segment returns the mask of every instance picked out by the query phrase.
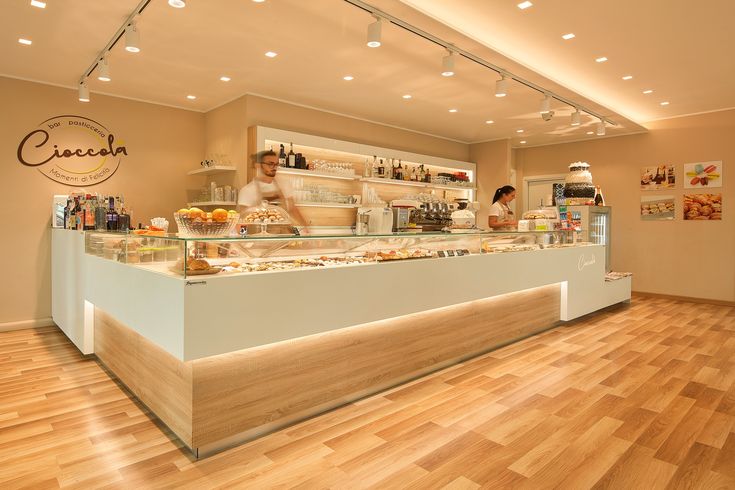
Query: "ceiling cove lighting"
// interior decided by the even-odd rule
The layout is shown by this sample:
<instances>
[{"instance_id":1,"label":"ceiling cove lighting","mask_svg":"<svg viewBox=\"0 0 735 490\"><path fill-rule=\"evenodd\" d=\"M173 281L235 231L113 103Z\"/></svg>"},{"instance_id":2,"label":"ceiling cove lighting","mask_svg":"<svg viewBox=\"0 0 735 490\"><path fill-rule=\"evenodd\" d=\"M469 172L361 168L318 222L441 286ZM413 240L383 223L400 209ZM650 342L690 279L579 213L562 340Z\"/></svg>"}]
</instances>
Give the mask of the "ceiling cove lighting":
<instances>
[{"instance_id":1,"label":"ceiling cove lighting","mask_svg":"<svg viewBox=\"0 0 735 490\"><path fill-rule=\"evenodd\" d=\"M596 135L600 136L604 136L606 134L606 130L605 126L604 121L600 120L597 124L596 133Z\"/></svg>"},{"instance_id":2,"label":"ceiling cove lighting","mask_svg":"<svg viewBox=\"0 0 735 490\"><path fill-rule=\"evenodd\" d=\"M571 115L571 126L579 126L580 124L580 113L578 109L576 109Z\"/></svg>"},{"instance_id":3,"label":"ceiling cove lighting","mask_svg":"<svg viewBox=\"0 0 735 490\"><path fill-rule=\"evenodd\" d=\"M172 7L177 8L183 8L187 5L186 4L185 0L168 0L168 4Z\"/></svg>"},{"instance_id":4,"label":"ceiling cove lighting","mask_svg":"<svg viewBox=\"0 0 735 490\"><path fill-rule=\"evenodd\" d=\"M105 82L111 81L109 63L107 56L106 56L99 60L98 67L98 80Z\"/></svg>"},{"instance_id":5,"label":"ceiling cove lighting","mask_svg":"<svg viewBox=\"0 0 735 490\"><path fill-rule=\"evenodd\" d=\"M442 62L442 70L441 75L445 77L452 77L455 73L455 69L454 54L452 51L448 51L448 53L443 57Z\"/></svg>"},{"instance_id":6,"label":"ceiling cove lighting","mask_svg":"<svg viewBox=\"0 0 735 490\"><path fill-rule=\"evenodd\" d=\"M382 26L382 22L381 18L376 16L375 18L376 20L368 26L367 35L367 41L366 45L371 48L376 48L381 46Z\"/></svg>"},{"instance_id":7,"label":"ceiling cove lighting","mask_svg":"<svg viewBox=\"0 0 735 490\"><path fill-rule=\"evenodd\" d=\"M517 7L522 10L524 10L534 5L533 4L533 3L529 1L524 1L518 4L517 3Z\"/></svg>"},{"instance_id":8,"label":"ceiling cove lighting","mask_svg":"<svg viewBox=\"0 0 735 490\"><path fill-rule=\"evenodd\" d=\"M503 74L501 79L496 81L495 94L496 97L505 97L507 94L507 90L508 84L506 76Z\"/></svg>"},{"instance_id":9,"label":"ceiling cove lighting","mask_svg":"<svg viewBox=\"0 0 735 490\"><path fill-rule=\"evenodd\" d=\"M89 102L90 100L90 92L85 80L81 83L79 85L79 89L78 100L81 102Z\"/></svg>"},{"instance_id":10,"label":"ceiling cove lighting","mask_svg":"<svg viewBox=\"0 0 735 490\"><path fill-rule=\"evenodd\" d=\"M46 7L46 3L42 1L36 0L31 0L31 6L43 9L47 8Z\"/></svg>"},{"instance_id":11,"label":"ceiling cove lighting","mask_svg":"<svg viewBox=\"0 0 735 490\"><path fill-rule=\"evenodd\" d=\"M32 41L24 38L19 38L17 42L23 45L32 45Z\"/></svg>"},{"instance_id":12,"label":"ceiling cove lighting","mask_svg":"<svg viewBox=\"0 0 735 490\"><path fill-rule=\"evenodd\" d=\"M562 35L562 37L565 40L570 40L576 37L575 34L571 33L569 33Z\"/></svg>"},{"instance_id":13,"label":"ceiling cove lighting","mask_svg":"<svg viewBox=\"0 0 735 490\"><path fill-rule=\"evenodd\" d=\"M626 75L622 77L622 80L626 80L625 81L633 79L633 76L631 75Z\"/></svg>"},{"instance_id":14,"label":"ceiling cove lighting","mask_svg":"<svg viewBox=\"0 0 735 490\"><path fill-rule=\"evenodd\" d=\"M274 58L279 55L278 54L278 53L271 51L269 51L265 53L265 56L270 58Z\"/></svg>"},{"instance_id":15,"label":"ceiling cove lighting","mask_svg":"<svg viewBox=\"0 0 735 490\"><path fill-rule=\"evenodd\" d=\"M642 91L643 94L649 94L653 93L653 90L649 89Z\"/></svg>"},{"instance_id":16,"label":"ceiling cove lighting","mask_svg":"<svg viewBox=\"0 0 735 490\"><path fill-rule=\"evenodd\" d=\"M603 57L599 57L594 60L598 63L602 63L608 61L608 58L604 56Z\"/></svg>"},{"instance_id":17,"label":"ceiling cove lighting","mask_svg":"<svg viewBox=\"0 0 735 490\"><path fill-rule=\"evenodd\" d=\"M354 80L354 77L350 75L348 75L343 77L343 80L348 81L350 81Z\"/></svg>"},{"instance_id":18,"label":"ceiling cove lighting","mask_svg":"<svg viewBox=\"0 0 735 490\"><path fill-rule=\"evenodd\" d=\"M550 112L550 105L551 99L550 97L547 93L544 98L541 102L540 113L541 114L546 114Z\"/></svg>"},{"instance_id":19,"label":"ceiling cove lighting","mask_svg":"<svg viewBox=\"0 0 735 490\"><path fill-rule=\"evenodd\" d=\"M228 82L232 79L230 77L226 76L221 76L219 80L224 82Z\"/></svg>"},{"instance_id":20,"label":"ceiling cove lighting","mask_svg":"<svg viewBox=\"0 0 735 490\"><path fill-rule=\"evenodd\" d=\"M135 22L132 22L126 27L125 32L125 50L132 53L136 53L140 52L140 36Z\"/></svg>"}]
</instances>

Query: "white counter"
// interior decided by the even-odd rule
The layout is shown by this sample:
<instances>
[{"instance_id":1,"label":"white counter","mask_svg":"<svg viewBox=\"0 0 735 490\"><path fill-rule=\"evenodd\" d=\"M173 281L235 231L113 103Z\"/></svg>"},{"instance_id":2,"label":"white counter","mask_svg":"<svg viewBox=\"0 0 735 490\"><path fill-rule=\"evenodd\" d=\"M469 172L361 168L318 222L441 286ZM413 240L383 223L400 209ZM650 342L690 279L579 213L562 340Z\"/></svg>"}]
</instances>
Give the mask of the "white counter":
<instances>
[{"instance_id":1,"label":"white counter","mask_svg":"<svg viewBox=\"0 0 735 490\"><path fill-rule=\"evenodd\" d=\"M599 245L509 253L501 253L300 270L193 277L186 279L84 254L83 233L53 229L53 318L84 354L93 352L93 315L87 314L92 306L100 308L180 360L187 361L302 337L310 335L552 284L562 284L561 320L570 320L630 298L630 277L607 283L604 279L604 247Z\"/></svg>"}]
</instances>

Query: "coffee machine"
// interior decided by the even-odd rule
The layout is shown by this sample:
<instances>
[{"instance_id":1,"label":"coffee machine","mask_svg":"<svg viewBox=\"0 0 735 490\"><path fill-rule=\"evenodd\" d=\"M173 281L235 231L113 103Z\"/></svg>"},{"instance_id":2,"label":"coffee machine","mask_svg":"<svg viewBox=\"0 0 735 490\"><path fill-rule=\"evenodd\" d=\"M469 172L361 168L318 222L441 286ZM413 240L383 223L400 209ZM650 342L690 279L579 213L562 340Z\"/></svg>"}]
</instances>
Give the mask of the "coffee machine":
<instances>
[{"instance_id":1,"label":"coffee machine","mask_svg":"<svg viewBox=\"0 0 735 490\"><path fill-rule=\"evenodd\" d=\"M405 199L391 201L391 206L393 217L393 232L418 232L422 231L421 227L417 226L416 220L418 207L420 203L416 201Z\"/></svg>"},{"instance_id":2,"label":"coffee machine","mask_svg":"<svg viewBox=\"0 0 735 490\"><path fill-rule=\"evenodd\" d=\"M358 235L373 235L388 234L392 233L393 225L393 214L390 208L386 207L377 206L375 207L358 207L355 233Z\"/></svg>"}]
</instances>

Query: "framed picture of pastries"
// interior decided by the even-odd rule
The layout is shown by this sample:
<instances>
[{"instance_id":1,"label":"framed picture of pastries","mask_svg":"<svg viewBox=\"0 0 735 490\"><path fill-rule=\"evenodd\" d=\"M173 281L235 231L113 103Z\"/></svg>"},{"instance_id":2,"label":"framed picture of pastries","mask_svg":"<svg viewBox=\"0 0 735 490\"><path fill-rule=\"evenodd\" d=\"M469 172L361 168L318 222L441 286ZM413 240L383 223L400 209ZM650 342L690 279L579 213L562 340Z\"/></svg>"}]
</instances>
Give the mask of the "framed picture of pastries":
<instances>
[{"instance_id":1,"label":"framed picture of pastries","mask_svg":"<svg viewBox=\"0 0 735 490\"><path fill-rule=\"evenodd\" d=\"M641 190L657 190L674 188L676 184L676 175L674 165L662 164L661 165L641 167L640 178L640 182Z\"/></svg>"},{"instance_id":2,"label":"framed picture of pastries","mask_svg":"<svg viewBox=\"0 0 735 490\"><path fill-rule=\"evenodd\" d=\"M722 220L722 194L685 194L683 198L683 206L684 220Z\"/></svg>"},{"instance_id":3,"label":"framed picture of pastries","mask_svg":"<svg viewBox=\"0 0 735 490\"><path fill-rule=\"evenodd\" d=\"M673 220L675 219L675 197L672 195L658 195L656 196L642 196L640 210L641 220L646 221Z\"/></svg>"},{"instance_id":4,"label":"framed picture of pastries","mask_svg":"<svg viewBox=\"0 0 735 490\"><path fill-rule=\"evenodd\" d=\"M722 161L709 161L711 162L692 163L684 164L684 188L715 188L722 187Z\"/></svg>"}]
</instances>

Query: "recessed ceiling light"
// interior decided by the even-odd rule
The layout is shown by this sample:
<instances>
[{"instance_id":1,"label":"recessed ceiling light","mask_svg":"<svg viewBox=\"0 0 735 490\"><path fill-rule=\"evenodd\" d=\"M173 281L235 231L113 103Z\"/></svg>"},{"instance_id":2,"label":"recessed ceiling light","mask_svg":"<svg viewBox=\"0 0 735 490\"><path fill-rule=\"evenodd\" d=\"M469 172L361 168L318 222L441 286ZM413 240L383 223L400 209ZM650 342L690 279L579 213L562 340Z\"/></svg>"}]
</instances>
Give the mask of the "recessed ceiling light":
<instances>
[{"instance_id":1,"label":"recessed ceiling light","mask_svg":"<svg viewBox=\"0 0 735 490\"><path fill-rule=\"evenodd\" d=\"M588 135L593 135L594 133L594 131L589 131L585 133Z\"/></svg>"},{"instance_id":2,"label":"recessed ceiling light","mask_svg":"<svg viewBox=\"0 0 735 490\"><path fill-rule=\"evenodd\" d=\"M449 109L449 111L447 112L454 113L458 112L458 110L456 109Z\"/></svg>"},{"instance_id":3,"label":"recessed ceiling light","mask_svg":"<svg viewBox=\"0 0 735 490\"><path fill-rule=\"evenodd\" d=\"M569 40L572 39L576 37L575 34L571 33L566 33L568 34L565 34L561 37L565 40Z\"/></svg>"},{"instance_id":4,"label":"recessed ceiling light","mask_svg":"<svg viewBox=\"0 0 735 490\"><path fill-rule=\"evenodd\" d=\"M31 6L43 9L46 8L46 3L42 1L36 0L31 0Z\"/></svg>"},{"instance_id":5,"label":"recessed ceiling light","mask_svg":"<svg viewBox=\"0 0 735 490\"><path fill-rule=\"evenodd\" d=\"M662 106L666 106L670 104L670 102L666 101L662 102L659 104Z\"/></svg>"},{"instance_id":6,"label":"recessed ceiling light","mask_svg":"<svg viewBox=\"0 0 735 490\"><path fill-rule=\"evenodd\" d=\"M195 100L197 97L194 95L186 95L187 99L191 100Z\"/></svg>"},{"instance_id":7,"label":"recessed ceiling light","mask_svg":"<svg viewBox=\"0 0 735 490\"><path fill-rule=\"evenodd\" d=\"M600 63L608 61L608 58L603 56L604 57L599 57L594 60L599 63Z\"/></svg>"},{"instance_id":8,"label":"recessed ceiling light","mask_svg":"<svg viewBox=\"0 0 735 490\"><path fill-rule=\"evenodd\" d=\"M350 75L348 75L343 77L343 80L348 81L350 81L354 80L354 77Z\"/></svg>"},{"instance_id":9,"label":"recessed ceiling light","mask_svg":"<svg viewBox=\"0 0 735 490\"><path fill-rule=\"evenodd\" d=\"M404 99L410 99L413 97L409 94L406 94L401 97Z\"/></svg>"},{"instance_id":10,"label":"recessed ceiling light","mask_svg":"<svg viewBox=\"0 0 735 490\"><path fill-rule=\"evenodd\" d=\"M524 10L532 6L533 4L532 2L528 1L524 1L518 4L517 3L517 7L522 10Z\"/></svg>"},{"instance_id":11,"label":"recessed ceiling light","mask_svg":"<svg viewBox=\"0 0 735 490\"><path fill-rule=\"evenodd\" d=\"M626 80L630 80L634 77L631 75L626 75L622 77L622 79L628 81Z\"/></svg>"},{"instance_id":12,"label":"recessed ceiling light","mask_svg":"<svg viewBox=\"0 0 735 490\"><path fill-rule=\"evenodd\" d=\"M522 140L521 139L520 144L526 144L527 142L526 140Z\"/></svg>"},{"instance_id":13,"label":"recessed ceiling light","mask_svg":"<svg viewBox=\"0 0 735 490\"><path fill-rule=\"evenodd\" d=\"M515 131L518 133L523 133L524 131L523 129L519 129Z\"/></svg>"},{"instance_id":14,"label":"recessed ceiling light","mask_svg":"<svg viewBox=\"0 0 735 490\"><path fill-rule=\"evenodd\" d=\"M228 82L232 79L230 77L226 76L221 76L219 81Z\"/></svg>"},{"instance_id":15,"label":"recessed ceiling light","mask_svg":"<svg viewBox=\"0 0 735 490\"><path fill-rule=\"evenodd\" d=\"M488 124L492 124L495 122L492 120L486 120L485 123Z\"/></svg>"},{"instance_id":16,"label":"recessed ceiling light","mask_svg":"<svg viewBox=\"0 0 735 490\"><path fill-rule=\"evenodd\" d=\"M32 43L32 41L27 39L21 38L19 38L18 41L18 43L25 45L31 45Z\"/></svg>"},{"instance_id":17,"label":"recessed ceiling light","mask_svg":"<svg viewBox=\"0 0 735 490\"><path fill-rule=\"evenodd\" d=\"M269 51L265 53L265 57L266 56L270 58L275 58L278 54L275 52Z\"/></svg>"},{"instance_id":18,"label":"recessed ceiling light","mask_svg":"<svg viewBox=\"0 0 735 490\"><path fill-rule=\"evenodd\" d=\"M168 4L172 7L177 8L183 8L187 5L186 4L185 0L168 0Z\"/></svg>"},{"instance_id":19,"label":"recessed ceiling light","mask_svg":"<svg viewBox=\"0 0 735 490\"><path fill-rule=\"evenodd\" d=\"M645 94L649 94L653 93L653 90L649 89L647 90L645 90L641 93Z\"/></svg>"},{"instance_id":20,"label":"recessed ceiling light","mask_svg":"<svg viewBox=\"0 0 735 490\"><path fill-rule=\"evenodd\" d=\"M255 3L263 3L266 1L264 0L251 0Z\"/></svg>"}]
</instances>

